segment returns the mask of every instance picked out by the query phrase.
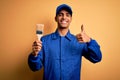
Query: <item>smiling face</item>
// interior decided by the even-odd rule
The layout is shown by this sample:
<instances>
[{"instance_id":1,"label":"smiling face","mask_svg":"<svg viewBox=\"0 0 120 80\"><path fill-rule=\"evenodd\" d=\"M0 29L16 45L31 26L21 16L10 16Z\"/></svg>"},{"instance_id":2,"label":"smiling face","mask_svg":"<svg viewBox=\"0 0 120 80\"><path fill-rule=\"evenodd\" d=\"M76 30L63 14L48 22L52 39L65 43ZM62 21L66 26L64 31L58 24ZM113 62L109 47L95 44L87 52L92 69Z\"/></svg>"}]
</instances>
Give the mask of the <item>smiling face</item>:
<instances>
[{"instance_id":1,"label":"smiling face","mask_svg":"<svg viewBox=\"0 0 120 80\"><path fill-rule=\"evenodd\" d=\"M65 10L61 10L59 13L59 14L56 15L55 19L58 24L58 28L63 29L68 29L70 24L72 20L72 16L69 14L70 13Z\"/></svg>"}]
</instances>

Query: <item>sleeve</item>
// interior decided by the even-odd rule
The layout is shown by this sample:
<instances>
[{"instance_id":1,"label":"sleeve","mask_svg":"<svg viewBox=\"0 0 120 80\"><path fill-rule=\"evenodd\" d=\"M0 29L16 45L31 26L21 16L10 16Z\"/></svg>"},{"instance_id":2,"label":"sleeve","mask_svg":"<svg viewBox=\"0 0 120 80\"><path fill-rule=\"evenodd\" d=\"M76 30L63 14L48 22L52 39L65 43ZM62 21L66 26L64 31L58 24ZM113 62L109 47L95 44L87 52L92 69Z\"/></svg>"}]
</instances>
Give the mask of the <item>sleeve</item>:
<instances>
[{"instance_id":1,"label":"sleeve","mask_svg":"<svg viewBox=\"0 0 120 80\"><path fill-rule=\"evenodd\" d=\"M102 54L100 48L100 47L96 41L92 39L91 40L89 43L85 43L84 49L83 50L83 54L82 55L90 61L94 63L100 62L102 58Z\"/></svg>"},{"instance_id":2,"label":"sleeve","mask_svg":"<svg viewBox=\"0 0 120 80\"><path fill-rule=\"evenodd\" d=\"M28 64L30 68L32 71L37 71L41 69L43 65L43 54L45 53L43 52L43 46L42 47L41 51L38 53L38 56L36 57L31 54L28 56ZM43 44L42 44L43 45Z\"/></svg>"},{"instance_id":3,"label":"sleeve","mask_svg":"<svg viewBox=\"0 0 120 80\"><path fill-rule=\"evenodd\" d=\"M42 64L43 66L42 62L43 64L42 57L40 54L42 53L40 51L37 57L34 57L31 53L28 57L28 64L29 66L32 71L37 71L42 68Z\"/></svg>"}]
</instances>

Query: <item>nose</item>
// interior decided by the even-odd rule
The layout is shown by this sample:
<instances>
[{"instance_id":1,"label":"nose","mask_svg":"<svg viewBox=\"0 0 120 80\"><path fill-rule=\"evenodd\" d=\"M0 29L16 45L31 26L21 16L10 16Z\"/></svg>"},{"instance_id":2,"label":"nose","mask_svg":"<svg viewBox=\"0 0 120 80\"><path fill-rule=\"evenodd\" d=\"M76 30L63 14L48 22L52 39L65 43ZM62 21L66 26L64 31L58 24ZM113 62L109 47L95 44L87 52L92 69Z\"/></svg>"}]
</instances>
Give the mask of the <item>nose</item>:
<instances>
[{"instance_id":1,"label":"nose","mask_svg":"<svg viewBox=\"0 0 120 80\"><path fill-rule=\"evenodd\" d=\"M66 17L66 15L63 15L62 18L65 19Z\"/></svg>"}]
</instances>

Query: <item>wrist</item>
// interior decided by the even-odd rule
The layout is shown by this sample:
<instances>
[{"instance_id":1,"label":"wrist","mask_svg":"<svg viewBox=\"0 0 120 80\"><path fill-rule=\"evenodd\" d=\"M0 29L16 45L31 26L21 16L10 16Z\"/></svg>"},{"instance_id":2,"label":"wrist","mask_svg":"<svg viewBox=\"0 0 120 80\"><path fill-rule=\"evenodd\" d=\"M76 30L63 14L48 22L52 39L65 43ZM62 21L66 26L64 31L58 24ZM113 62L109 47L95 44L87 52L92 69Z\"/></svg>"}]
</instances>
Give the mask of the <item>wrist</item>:
<instances>
[{"instance_id":1,"label":"wrist","mask_svg":"<svg viewBox=\"0 0 120 80\"><path fill-rule=\"evenodd\" d=\"M92 38L89 38L87 42L87 43L91 42Z\"/></svg>"},{"instance_id":2,"label":"wrist","mask_svg":"<svg viewBox=\"0 0 120 80\"><path fill-rule=\"evenodd\" d=\"M35 57L39 56L38 55L37 53L33 51L31 54Z\"/></svg>"}]
</instances>

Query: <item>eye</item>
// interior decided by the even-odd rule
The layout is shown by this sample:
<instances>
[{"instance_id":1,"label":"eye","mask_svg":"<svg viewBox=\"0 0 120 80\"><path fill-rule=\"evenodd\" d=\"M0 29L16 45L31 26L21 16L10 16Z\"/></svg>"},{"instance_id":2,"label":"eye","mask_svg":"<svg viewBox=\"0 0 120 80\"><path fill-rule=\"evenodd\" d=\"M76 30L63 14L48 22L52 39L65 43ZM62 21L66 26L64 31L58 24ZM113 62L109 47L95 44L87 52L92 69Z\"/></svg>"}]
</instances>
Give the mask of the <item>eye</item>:
<instances>
[{"instance_id":1,"label":"eye","mask_svg":"<svg viewBox=\"0 0 120 80\"><path fill-rule=\"evenodd\" d=\"M68 17L72 16L68 13L65 15Z\"/></svg>"},{"instance_id":2,"label":"eye","mask_svg":"<svg viewBox=\"0 0 120 80\"><path fill-rule=\"evenodd\" d=\"M58 16L62 16L64 14L60 13L59 12Z\"/></svg>"}]
</instances>

